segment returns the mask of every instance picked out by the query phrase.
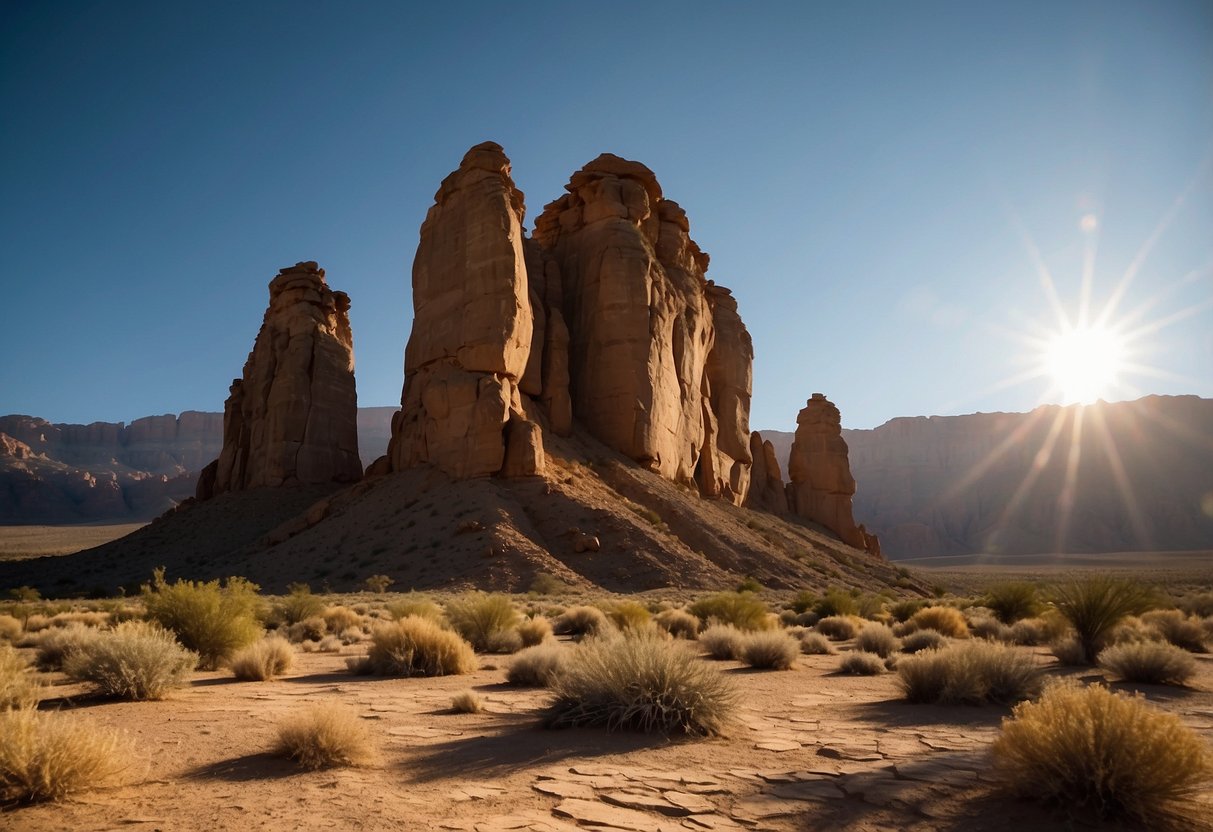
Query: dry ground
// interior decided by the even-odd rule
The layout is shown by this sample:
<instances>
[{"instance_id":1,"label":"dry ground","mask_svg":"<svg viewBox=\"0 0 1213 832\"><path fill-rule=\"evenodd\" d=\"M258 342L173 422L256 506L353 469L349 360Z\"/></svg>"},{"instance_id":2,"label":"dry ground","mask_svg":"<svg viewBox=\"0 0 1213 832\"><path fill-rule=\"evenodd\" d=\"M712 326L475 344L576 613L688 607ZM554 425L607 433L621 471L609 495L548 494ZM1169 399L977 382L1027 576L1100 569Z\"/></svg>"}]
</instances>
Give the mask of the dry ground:
<instances>
[{"instance_id":1,"label":"dry ground","mask_svg":"<svg viewBox=\"0 0 1213 832\"><path fill-rule=\"evenodd\" d=\"M15 830L207 830L294 829L605 830L936 830L999 830L1097 828L996 793L986 751L1008 710L997 707L935 707L900 702L893 673L867 678L836 675L839 656L802 656L791 671L750 671L731 661L719 664L743 692L743 708L728 738L701 740L673 740L594 730L550 731L539 724L547 693L504 684L509 657L480 655L481 669L470 676L421 679L358 677L346 672L345 659L362 651L356 644L342 654L299 654L295 669L280 681L236 683L227 672L196 673L190 686L163 702L130 703L89 700L72 684L57 684L43 706L120 729L132 736L139 755L124 786L88 793L71 802L11 809L0 815L0 828ZM382 761L373 767L305 773L269 753L278 720L306 704L330 700L348 703L367 721L379 746ZM1190 689L1139 686L1146 696L1213 741L1213 656L1199 656L1200 673ZM470 687L487 702L487 713L459 716L448 711L451 695ZM1043 667L1054 663L1045 648L1016 648L1031 652ZM1092 677L1099 671L1055 671Z\"/></svg>"},{"instance_id":2,"label":"dry ground","mask_svg":"<svg viewBox=\"0 0 1213 832\"><path fill-rule=\"evenodd\" d=\"M104 525L74 525L62 526L40 525L18 526L0 526L0 560L18 560L43 556L69 554L104 544L132 533L147 524L141 522L135 523Z\"/></svg>"}]
</instances>

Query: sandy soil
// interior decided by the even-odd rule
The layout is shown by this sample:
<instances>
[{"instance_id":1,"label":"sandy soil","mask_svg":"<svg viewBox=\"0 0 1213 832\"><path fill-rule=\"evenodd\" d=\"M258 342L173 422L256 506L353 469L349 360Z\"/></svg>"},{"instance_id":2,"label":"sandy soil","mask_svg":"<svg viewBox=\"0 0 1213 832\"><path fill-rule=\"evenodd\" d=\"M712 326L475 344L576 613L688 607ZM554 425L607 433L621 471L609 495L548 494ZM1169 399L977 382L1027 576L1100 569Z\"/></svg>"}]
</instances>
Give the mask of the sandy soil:
<instances>
[{"instance_id":1,"label":"sandy soil","mask_svg":"<svg viewBox=\"0 0 1213 832\"><path fill-rule=\"evenodd\" d=\"M143 527L145 522L124 524L52 526L48 525L0 526L0 560L15 560L52 555L69 554L104 544L125 536Z\"/></svg>"},{"instance_id":2,"label":"sandy soil","mask_svg":"<svg viewBox=\"0 0 1213 832\"><path fill-rule=\"evenodd\" d=\"M504 684L509 657L481 656L481 669L471 676L424 679L357 677L345 671L345 658L361 651L354 645L344 654L302 654L287 677L267 683L238 683L223 672L197 673L189 687L162 702L128 703L83 699L77 686L58 684L43 707L60 707L70 717L116 727L130 734L138 751L127 785L85 794L72 802L12 809L0 814L0 828L15 830L104 830L394 829L505 830L696 830L907 829L1006 830L1074 828L1059 814L996 793L986 753L1007 708L914 706L900 701L893 673L867 678L836 675L839 656L803 656L792 671L749 671L730 661L720 665L741 690L744 706L728 738L676 740L594 730L550 731L539 726L547 693ZM308 703L330 700L348 702L369 723L382 757L374 767L305 773L269 753L278 719ZM1139 686L1146 696L1213 741L1213 656L1200 656L1200 674L1191 689ZM448 711L452 694L471 687L487 702L487 713L459 716ZM1043 667L1054 663L1044 648L1017 648L1030 651Z\"/></svg>"}]
</instances>

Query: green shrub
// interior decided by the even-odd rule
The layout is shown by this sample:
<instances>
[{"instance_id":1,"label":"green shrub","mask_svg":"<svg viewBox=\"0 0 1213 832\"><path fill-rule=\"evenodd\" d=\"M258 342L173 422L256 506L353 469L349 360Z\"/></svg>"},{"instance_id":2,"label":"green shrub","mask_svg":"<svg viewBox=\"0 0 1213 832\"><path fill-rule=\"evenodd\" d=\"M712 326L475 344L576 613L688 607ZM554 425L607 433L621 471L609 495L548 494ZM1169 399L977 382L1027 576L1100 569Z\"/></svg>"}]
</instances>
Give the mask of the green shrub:
<instances>
[{"instance_id":1,"label":"green shrub","mask_svg":"<svg viewBox=\"0 0 1213 832\"><path fill-rule=\"evenodd\" d=\"M807 590L801 590L795 597L789 606L795 613L800 614L811 611L818 602L819 598L814 592Z\"/></svg>"},{"instance_id":2,"label":"green shrub","mask_svg":"<svg viewBox=\"0 0 1213 832\"><path fill-rule=\"evenodd\" d=\"M556 633L572 635L579 637L599 635L608 631L611 625L606 615L599 608L587 606L575 606L567 609L557 617L553 623L553 628Z\"/></svg>"},{"instance_id":3,"label":"green shrub","mask_svg":"<svg viewBox=\"0 0 1213 832\"><path fill-rule=\"evenodd\" d=\"M687 644L639 635L628 638L591 639L576 647L564 672L551 684L555 699L546 723L551 727L602 726L610 730L619 729L712 736L723 732L737 705L737 692L722 673L699 660Z\"/></svg>"},{"instance_id":4,"label":"green shrub","mask_svg":"<svg viewBox=\"0 0 1213 832\"><path fill-rule=\"evenodd\" d=\"M133 700L147 700L162 699L170 690L182 686L197 663L197 655L181 646L170 633L153 623L134 621L124 623L84 645L65 659L63 669L66 675L75 681L89 684L100 695Z\"/></svg>"},{"instance_id":5,"label":"green shrub","mask_svg":"<svg viewBox=\"0 0 1213 832\"><path fill-rule=\"evenodd\" d=\"M855 597L848 593L841 590L831 588L825 594L814 606L814 610L821 619L835 616L849 616L858 615L859 609Z\"/></svg>"},{"instance_id":6,"label":"green shrub","mask_svg":"<svg viewBox=\"0 0 1213 832\"><path fill-rule=\"evenodd\" d=\"M489 594L475 590L448 601L446 608L447 617L453 628L477 650L491 652L512 652L521 646L521 641L516 632L520 617L509 596L499 593Z\"/></svg>"},{"instance_id":7,"label":"green shrub","mask_svg":"<svg viewBox=\"0 0 1213 832\"><path fill-rule=\"evenodd\" d=\"M868 624L858 633L855 646L856 650L875 654L884 659L897 650L899 646L898 639L887 626L879 624Z\"/></svg>"},{"instance_id":8,"label":"green shrub","mask_svg":"<svg viewBox=\"0 0 1213 832\"><path fill-rule=\"evenodd\" d=\"M1153 591L1134 581L1103 576L1095 576L1065 583L1055 588L1053 602L1057 610L1068 620L1075 631L1084 664L1091 664L1103 647L1112 629L1127 616L1139 614L1151 608L1157 599Z\"/></svg>"},{"instance_id":9,"label":"green shrub","mask_svg":"<svg viewBox=\"0 0 1213 832\"><path fill-rule=\"evenodd\" d=\"M31 669L21 654L10 644L0 644L0 711L33 706L38 702L40 690L42 686L39 678Z\"/></svg>"},{"instance_id":10,"label":"green shrub","mask_svg":"<svg viewBox=\"0 0 1213 832\"><path fill-rule=\"evenodd\" d=\"M169 585L164 579L164 570L155 571L152 584L143 588L143 597L148 619L155 621L174 633L182 645L198 654L200 669L214 669L234 652L257 639L263 631L256 615L258 605L257 586L242 578L229 578L223 587L218 580L203 583L181 580Z\"/></svg>"},{"instance_id":11,"label":"green shrub","mask_svg":"<svg viewBox=\"0 0 1213 832\"><path fill-rule=\"evenodd\" d=\"M921 609L909 618L909 623L913 629L932 629L947 637L954 638L963 638L969 636L969 627L962 613L954 607L942 606L929 606Z\"/></svg>"},{"instance_id":12,"label":"green shrub","mask_svg":"<svg viewBox=\"0 0 1213 832\"><path fill-rule=\"evenodd\" d=\"M510 684L524 686L547 687L560 674L567 663L570 652L556 643L548 643L525 648L514 656L507 671L507 680Z\"/></svg>"},{"instance_id":13,"label":"green shrub","mask_svg":"<svg viewBox=\"0 0 1213 832\"><path fill-rule=\"evenodd\" d=\"M669 609L661 612L655 616L656 623L676 638L696 640L700 626L700 622L698 618L685 610L679 609Z\"/></svg>"},{"instance_id":14,"label":"green shrub","mask_svg":"<svg viewBox=\"0 0 1213 832\"><path fill-rule=\"evenodd\" d=\"M700 648L706 652L710 658L720 660L730 660L740 658L745 635L742 631L731 625L725 624L716 624L708 627L699 634L698 641Z\"/></svg>"},{"instance_id":15,"label":"green shrub","mask_svg":"<svg viewBox=\"0 0 1213 832\"><path fill-rule=\"evenodd\" d=\"M1108 671L1118 678L1131 682L1152 684L1183 685L1196 673L1196 662L1188 652L1171 644L1159 642L1141 642L1114 645L1103 649L1097 657L1098 666Z\"/></svg>"},{"instance_id":16,"label":"green shrub","mask_svg":"<svg viewBox=\"0 0 1213 832\"><path fill-rule=\"evenodd\" d=\"M130 765L130 748L116 733L60 713L18 709L0 713L0 800L17 802L32 802L62 799L75 793L110 784Z\"/></svg>"},{"instance_id":17,"label":"green shrub","mask_svg":"<svg viewBox=\"0 0 1213 832\"><path fill-rule=\"evenodd\" d=\"M816 632L809 631L803 633L800 640L801 644L801 652L805 654L827 655L834 652L827 638L821 634Z\"/></svg>"},{"instance_id":18,"label":"green shrub","mask_svg":"<svg viewBox=\"0 0 1213 832\"><path fill-rule=\"evenodd\" d=\"M1041 611L1041 604L1037 596L1036 586L1028 582L1006 582L990 586L983 600L983 605L991 609L999 621L1006 625L1012 625L1022 619L1034 617Z\"/></svg>"},{"instance_id":19,"label":"green shrub","mask_svg":"<svg viewBox=\"0 0 1213 832\"><path fill-rule=\"evenodd\" d=\"M326 609L326 604L322 599L312 593L306 585L294 585L291 592L274 604L274 618L289 625L298 623L307 619L322 616Z\"/></svg>"},{"instance_id":20,"label":"green shrub","mask_svg":"<svg viewBox=\"0 0 1213 832\"><path fill-rule=\"evenodd\" d=\"M1158 634L1169 643L1190 652L1202 653L1207 652L1205 631L1199 619L1187 616L1179 610L1155 610L1144 613L1140 618L1143 624Z\"/></svg>"},{"instance_id":21,"label":"green shrub","mask_svg":"<svg viewBox=\"0 0 1213 832\"><path fill-rule=\"evenodd\" d=\"M886 611L886 599L882 596L870 593L866 593L856 598L856 615L866 620L884 620L889 617Z\"/></svg>"},{"instance_id":22,"label":"green shrub","mask_svg":"<svg viewBox=\"0 0 1213 832\"><path fill-rule=\"evenodd\" d=\"M930 629L921 629L913 632L905 636L901 641L901 649L903 653L914 654L926 650L933 650L943 647L947 640L942 634Z\"/></svg>"},{"instance_id":23,"label":"green shrub","mask_svg":"<svg viewBox=\"0 0 1213 832\"><path fill-rule=\"evenodd\" d=\"M858 632L859 626L854 618L843 616L829 616L818 621L815 626L817 631L831 640L842 641L854 638Z\"/></svg>"},{"instance_id":24,"label":"green shrub","mask_svg":"<svg viewBox=\"0 0 1213 832\"><path fill-rule=\"evenodd\" d=\"M767 629L771 626L766 605L750 593L721 592L695 601L689 611L703 622L715 621L722 624L731 624L739 629L749 631Z\"/></svg>"},{"instance_id":25,"label":"green shrub","mask_svg":"<svg viewBox=\"0 0 1213 832\"><path fill-rule=\"evenodd\" d=\"M445 615L441 606L429 597L420 593L411 592L386 604L386 609L395 620L402 620L410 616L414 616L429 619L437 623L445 622Z\"/></svg>"},{"instance_id":26,"label":"green shrub","mask_svg":"<svg viewBox=\"0 0 1213 832\"><path fill-rule=\"evenodd\" d=\"M921 599L911 599L895 602L890 606L889 611L895 621L900 622L908 621L913 615L925 606L927 602Z\"/></svg>"},{"instance_id":27,"label":"green shrub","mask_svg":"<svg viewBox=\"0 0 1213 832\"><path fill-rule=\"evenodd\" d=\"M927 650L905 658L897 664L898 682L908 702L951 705L957 704L1011 703L1034 695L1040 688L1041 674L1031 657L999 644L982 640L954 645L941 650Z\"/></svg>"},{"instance_id":28,"label":"green shrub","mask_svg":"<svg viewBox=\"0 0 1213 832\"><path fill-rule=\"evenodd\" d=\"M471 645L455 633L445 629L428 618L409 617L402 620L378 626L373 630L368 655L360 660L349 660L348 665L353 672L383 675L425 676L460 675L477 670L475 654Z\"/></svg>"},{"instance_id":29,"label":"green shrub","mask_svg":"<svg viewBox=\"0 0 1213 832\"><path fill-rule=\"evenodd\" d=\"M253 643L235 654L230 661L230 666L236 679L243 681L267 681L288 671L292 666L294 659L294 651L289 642L281 637L270 636Z\"/></svg>"},{"instance_id":30,"label":"green shrub","mask_svg":"<svg viewBox=\"0 0 1213 832\"><path fill-rule=\"evenodd\" d=\"M302 767L312 770L331 767L369 765L375 761L376 756L369 732L356 713L337 703L326 703L313 706L282 721L278 728L277 752L296 760Z\"/></svg>"},{"instance_id":31,"label":"green shrub","mask_svg":"<svg viewBox=\"0 0 1213 832\"><path fill-rule=\"evenodd\" d=\"M551 624L547 618L542 616L537 616L523 620L518 625L517 630L522 647L529 647L538 645L551 638L553 634L553 630Z\"/></svg>"},{"instance_id":32,"label":"green shrub","mask_svg":"<svg viewBox=\"0 0 1213 832\"><path fill-rule=\"evenodd\" d=\"M746 664L756 669L771 669L786 670L792 668L801 651L800 642L782 630L753 631L743 637L740 659Z\"/></svg>"},{"instance_id":33,"label":"green shrub","mask_svg":"<svg viewBox=\"0 0 1213 832\"><path fill-rule=\"evenodd\" d=\"M1207 742L1174 716L1148 705L1141 697L1112 693L1100 686L1083 687L1070 681L1051 684L1038 702L1017 704L992 747L994 770L1010 791L1023 797L1052 803L1076 812L1092 812L1104 819L1129 819L1147 830L1197 819L1202 808L1192 800L1205 790L1213 774L1213 756Z\"/></svg>"},{"instance_id":34,"label":"green shrub","mask_svg":"<svg viewBox=\"0 0 1213 832\"><path fill-rule=\"evenodd\" d=\"M652 618L650 613L646 607L634 601L623 601L612 604L606 611L608 616L614 625L622 631L643 629L651 623Z\"/></svg>"},{"instance_id":35,"label":"green shrub","mask_svg":"<svg viewBox=\"0 0 1213 832\"><path fill-rule=\"evenodd\" d=\"M854 675L878 675L884 672L885 668L881 657L869 652L860 651L847 653L840 662L839 672Z\"/></svg>"}]
</instances>

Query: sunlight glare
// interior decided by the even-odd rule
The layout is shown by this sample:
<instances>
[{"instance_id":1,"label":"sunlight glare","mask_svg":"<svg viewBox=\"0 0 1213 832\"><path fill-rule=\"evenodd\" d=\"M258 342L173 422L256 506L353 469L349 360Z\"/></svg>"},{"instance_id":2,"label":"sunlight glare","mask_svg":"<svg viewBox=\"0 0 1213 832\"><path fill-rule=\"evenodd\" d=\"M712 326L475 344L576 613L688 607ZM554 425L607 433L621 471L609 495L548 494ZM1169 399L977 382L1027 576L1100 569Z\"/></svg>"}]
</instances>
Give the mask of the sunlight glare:
<instances>
[{"instance_id":1,"label":"sunlight glare","mask_svg":"<svg viewBox=\"0 0 1213 832\"><path fill-rule=\"evenodd\" d=\"M1109 394L1118 383L1118 377L1124 368L1125 354L1122 338L1103 326L1076 327L1055 335L1049 342L1044 355L1045 368L1062 395L1064 404L1089 404Z\"/></svg>"}]
</instances>

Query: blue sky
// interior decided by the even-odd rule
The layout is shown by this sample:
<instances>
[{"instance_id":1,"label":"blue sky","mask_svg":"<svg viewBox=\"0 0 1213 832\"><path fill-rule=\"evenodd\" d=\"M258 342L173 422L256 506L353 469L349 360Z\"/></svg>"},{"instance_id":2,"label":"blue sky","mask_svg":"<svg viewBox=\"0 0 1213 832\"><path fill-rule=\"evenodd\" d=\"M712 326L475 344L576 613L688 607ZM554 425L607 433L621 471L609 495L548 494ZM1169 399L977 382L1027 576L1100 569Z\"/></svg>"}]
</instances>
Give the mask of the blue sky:
<instances>
[{"instance_id":1,"label":"blue sky","mask_svg":"<svg viewBox=\"0 0 1213 832\"><path fill-rule=\"evenodd\" d=\"M398 405L411 312L409 273L420 224L439 183L470 145L490 138L504 145L527 201L529 223L581 165L604 151L645 162L689 213L692 235L713 258L708 276L733 289L756 344L752 426L788 430L811 392L824 392L840 406L847 427L872 427L896 416L1028 409L1056 396L1047 377L1008 384L1035 361L1024 336L1057 327L1026 240L1036 247L1070 316L1078 313L1085 251L1093 250L1090 301L1098 310L1153 237L1112 318L1158 327L1134 342L1131 358L1154 374L1126 373L1107 397L1213 392L1213 6L1207 2L925 3L442 3L43 3L0 3L0 231L6 315L0 334L0 413L25 412L58 421L127 420L152 413L219 409L253 342L277 268L312 258L326 268L331 286L351 294L360 404Z\"/></svg>"}]
</instances>

